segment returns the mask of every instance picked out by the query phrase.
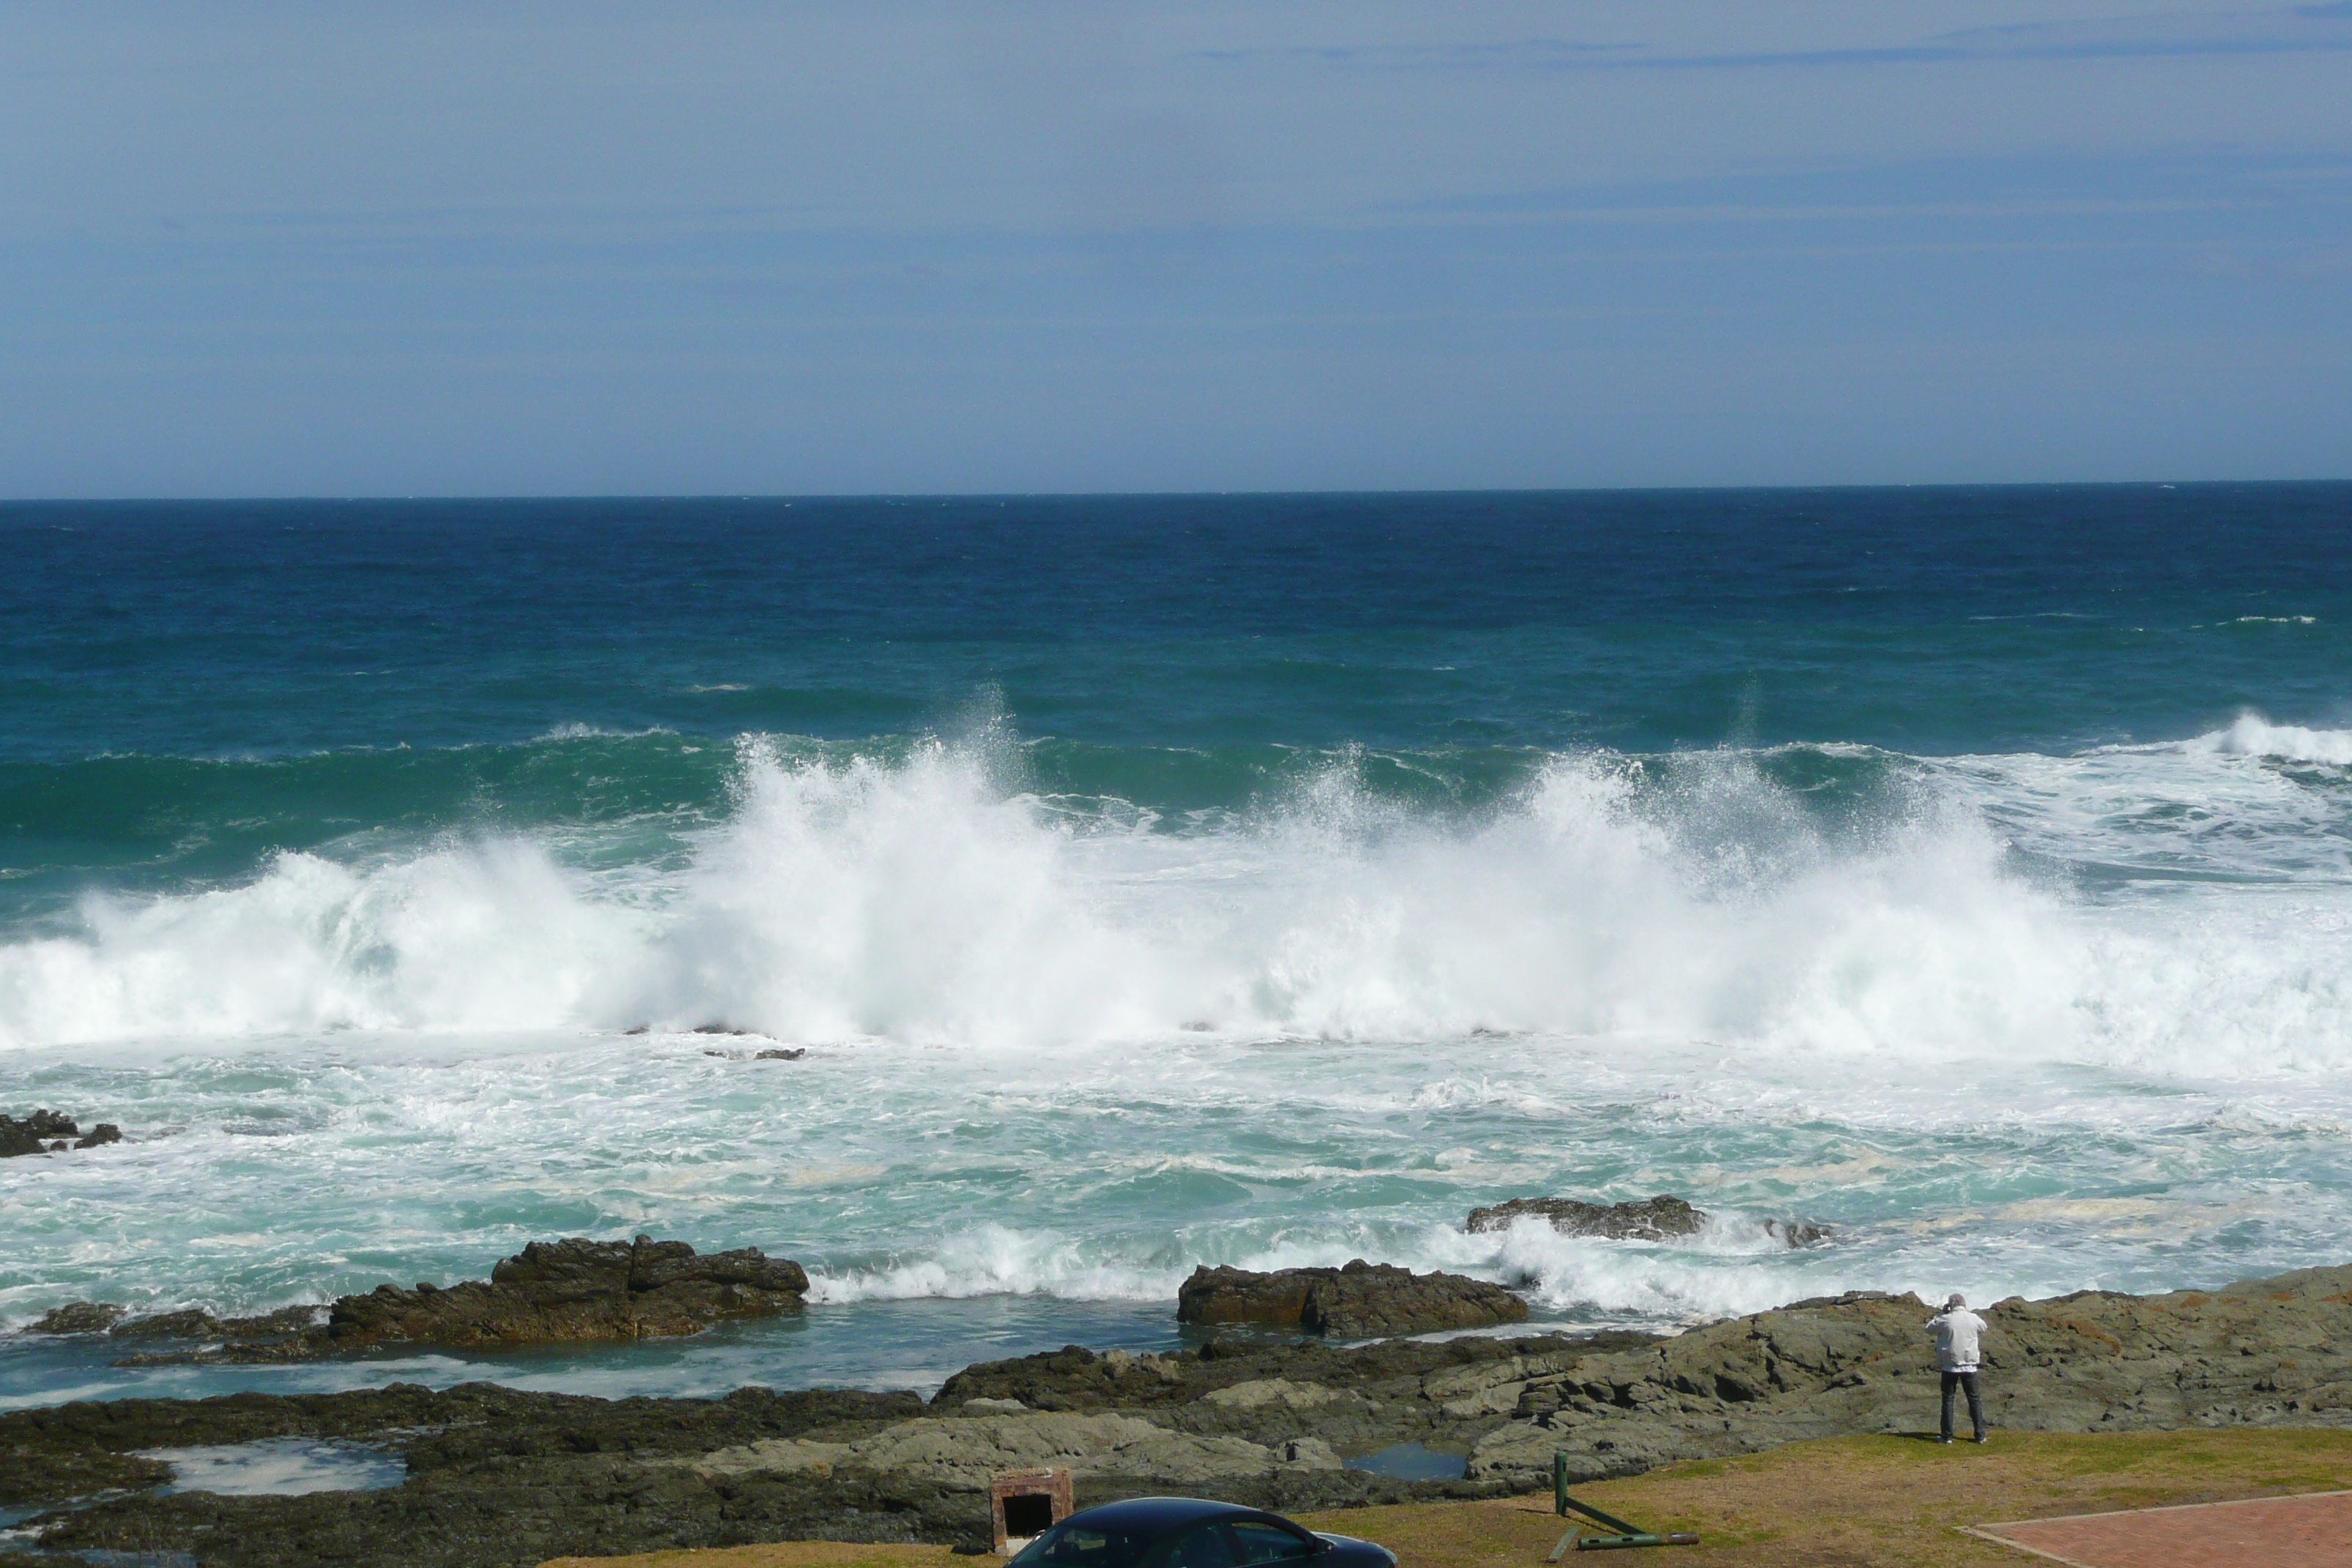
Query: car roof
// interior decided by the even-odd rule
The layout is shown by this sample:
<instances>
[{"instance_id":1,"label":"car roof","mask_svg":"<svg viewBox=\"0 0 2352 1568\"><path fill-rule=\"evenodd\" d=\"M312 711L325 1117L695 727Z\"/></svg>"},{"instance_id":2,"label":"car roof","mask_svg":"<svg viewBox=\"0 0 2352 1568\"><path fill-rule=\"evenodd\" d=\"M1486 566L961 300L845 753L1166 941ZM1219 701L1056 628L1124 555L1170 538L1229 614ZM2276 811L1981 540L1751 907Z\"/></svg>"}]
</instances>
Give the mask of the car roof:
<instances>
[{"instance_id":1,"label":"car roof","mask_svg":"<svg viewBox=\"0 0 2352 1568\"><path fill-rule=\"evenodd\" d=\"M1261 1510L1230 1503L1193 1498L1154 1497L1124 1500L1100 1505L1068 1516L1072 1520L1133 1531L1151 1531L1202 1519L1221 1517L1268 1517Z\"/></svg>"}]
</instances>

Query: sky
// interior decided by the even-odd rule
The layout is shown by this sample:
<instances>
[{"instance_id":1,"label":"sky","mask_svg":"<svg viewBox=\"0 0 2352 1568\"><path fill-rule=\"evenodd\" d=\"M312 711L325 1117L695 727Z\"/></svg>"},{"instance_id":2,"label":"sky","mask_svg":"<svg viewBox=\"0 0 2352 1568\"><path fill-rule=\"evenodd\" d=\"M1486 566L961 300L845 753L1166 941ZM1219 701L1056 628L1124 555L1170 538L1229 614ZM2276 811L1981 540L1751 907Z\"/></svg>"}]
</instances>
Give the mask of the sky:
<instances>
[{"instance_id":1,"label":"sky","mask_svg":"<svg viewBox=\"0 0 2352 1568\"><path fill-rule=\"evenodd\" d=\"M2352 477L2352 5L1762 0L1173 1L1036 0L434 4L424 0L0 0L0 497L1371 489Z\"/></svg>"}]
</instances>

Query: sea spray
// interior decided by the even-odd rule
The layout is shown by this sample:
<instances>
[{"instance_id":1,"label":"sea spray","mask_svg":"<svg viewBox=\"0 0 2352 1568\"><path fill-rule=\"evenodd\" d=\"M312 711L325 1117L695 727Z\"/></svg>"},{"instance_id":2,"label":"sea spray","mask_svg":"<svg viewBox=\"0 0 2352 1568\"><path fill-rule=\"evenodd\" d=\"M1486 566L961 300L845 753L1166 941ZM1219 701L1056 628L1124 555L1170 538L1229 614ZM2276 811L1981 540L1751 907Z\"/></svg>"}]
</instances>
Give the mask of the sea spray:
<instances>
[{"instance_id":1,"label":"sea spray","mask_svg":"<svg viewBox=\"0 0 2352 1568\"><path fill-rule=\"evenodd\" d=\"M281 854L250 882L193 894L86 897L74 931L0 944L0 1047L316 1035L340 1030L611 1031L723 1024L799 1042L885 1039L1002 1051L1162 1037L1188 1029L1373 1041L1459 1037L1481 1030L1706 1040L1740 1050L2089 1062L2169 1070L2294 1071L2341 1061L2352 1003L2340 976L2352 927L2321 887L2198 901L2098 898L2020 861L1980 808L1982 766L1914 769L1883 788L1876 812L1822 819L1750 757L1729 753L1650 761L1589 752L1545 761L1516 793L1467 813L1411 812L1364 790L1348 759L1239 816L1175 832L1112 810L1082 817L1005 784L1003 757L930 741L892 758L789 756L760 739L741 746L731 815L688 836L677 866L597 869L549 838L478 834L347 864L315 853Z\"/></svg>"},{"instance_id":2,"label":"sea spray","mask_svg":"<svg viewBox=\"0 0 2352 1568\"><path fill-rule=\"evenodd\" d=\"M352 1379L719 1393L741 1384L928 1386L965 1361L1076 1342L1167 1347L1172 1286L1194 1265L1391 1261L1511 1280L1545 1324L1675 1323L1849 1288L1999 1295L2210 1284L2345 1257L2352 1150L2352 752L2345 731L2352 542L2345 486L2123 487L1658 494L21 506L0 518L14 570L0 587L0 1106L120 1122L124 1144L0 1163L0 1321L79 1299L241 1312L482 1270L533 1238L646 1232L800 1258L832 1293L793 1321L564 1356L118 1369L115 1345L0 1336L0 1403ZM1469 1207L1542 1193L1605 1200L1683 1194L1718 1223L1669 1245L1465 1231ZM1762 1246L1765 1217L1829 1226L1819 1246Z\"/></svg>"}]
</instances>

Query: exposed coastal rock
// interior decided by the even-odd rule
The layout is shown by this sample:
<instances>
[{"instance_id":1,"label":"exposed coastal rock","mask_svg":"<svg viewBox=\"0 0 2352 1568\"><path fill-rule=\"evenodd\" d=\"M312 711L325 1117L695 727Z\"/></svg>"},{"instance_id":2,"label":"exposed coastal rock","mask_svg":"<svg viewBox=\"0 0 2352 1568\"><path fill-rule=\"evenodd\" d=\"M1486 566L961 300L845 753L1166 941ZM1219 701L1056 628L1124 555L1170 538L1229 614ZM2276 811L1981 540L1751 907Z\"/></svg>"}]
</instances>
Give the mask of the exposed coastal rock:
<instances>
[{"instance_id":1,"label":"exposed coastal rock","mask_svg":"<svg viewBox=\"0 0 2352 1568\"><path fill-rule=\"evenodd\" d=\"M75 1120L45 1108L22 1118L0 1115L0 1158L62 1152L71 1149L88 1149L123 1141L121 1129L114 1123L99 1123L87 1134L81 1133Z\"/></svg>"},{"instance_id":2,"label":"exposed coastal rock","mask_svg":"<svg viewBox=\"0 0 2352 1568\"><path fill-rule=\"evenodd\" d=\"M1670 1194L1660 1194L1648 1199L1606 1205L1557 1197L1522 1197L1469 1211L1466 1228L1473 1233L1504 1231L1524 1217L1541 1217L1561 1234L1623 1240L1661 1241L1697 1235L1709 1225L1709 1215L1683 1199ZM1827 1238L1831 1228L1809 1222L1766 1219L1762 1229L1772 1238L1790 1247L1810 1246Z\"/></svg>"},{"instance_id":3,"label":"exposed coastal rock","mask_svg":"<svg viewBox=\"0 0 2352 1568\"><path fill-rule=\"evenodd\" d=\"M491 1279L441 1288L426 1282L406 1289L387 1283L368 1293L341 1297L326 1308L297 1306L257 1317L221 1319L196 1309L131 1318L121 1305L82 1301L54 1309L25 1331L51 1334L104 1333L120 1340L194 1342L179 1348L138 1351L117 1361L119 1365L292 1363L394 1342L485 1347L693 1334L722 1320L799 1310L809 1287L801 1266L749 1248L700 1256L687 1243L639 1237L633 1242L599 1242L583 1238L532 1244L494 1267Z\"/></svg>"},{"instance_id":4,"label":"exposed coastal rock","mask_svg":"<svg viewBox=\"0 0 2352 1568\"><path fill-rule=\"evenodd\" d=\"M1192 1352L1097 1354L1078 1347L965 1368L926 1405L912 1395L743 1389L722 1399L602 1400L469 1385L438 1394L411 1386L335 1394L84 1404L0 1414L0 1506L43 1506L117 1489L138 1492L35 1521L44 1549L193 1552L205 1568L269 1568L332 1561L354 1568L517 1568L551 1557L790 1538L976 1542L988 1529L982 1479L991 1468L1063 1462L1077 1472L1079 1503L1173 1489L1292 1510L1422 1498L1493 1496L1547 1485L1555 1449L1584 1478L1836 1433L1932 1430L1937 1397L1922 1303L1914 1298L1858 1293L1794 1305L1663 1339L1635 1335L1387 1340L1366 1345L1214 1341ZM1996 1427L2107 1431L2240 1425L2352 1427L2352 1266L2200 1291L2138 1298L2098 1292L1987 1308L1987 1400ZM397 1451L409 1479L383 1491L247 1498L156 1492L163 1469L141 1451L289 1436L331 1438ZM1460 1481L1412 1483L1334 1466L1405 1441L1469 1458Z\"/></svg>"},{"instance_id":5,"label":"exposed coastal rock","mask_svg":"<svg viewBox=\"0 0 2352 1568\"><path fill-rule=\"evenodd\" d=\"M104 1334L115 1340L139 1342L202 1342L202 1350L137 1351L116 1360L116 1365L133 1366L190 1363L270 1363L308 1359L324 1352L323 1308L298 1306L258 1316L221 1319L196 1308L131 1318L125 1308L110 1302L73 1302L52 1310L22 1331L28 1333L63 1335Z\"/></svg>"},{"instance_id":6,"label":"exposed coastal rock","mask_svg":"<svg viewBox=\"0 0 2352 1568\"><path fill-rule=\"evenodd\" d=\"M1533 1480L1549 1473L1554 1451L1567 1452L1575 1477L1629 1474L1664 1462L1754 1450L1782 1442L1843 1433L1932 1429L1938 1420L1939 1384L1923 1324L1930 1310L1916 1297L1856 1292L1697 1329L1646 1350L1526 1371L1488 1386L1480 1397L1492 1409L1509 1397L1517 1420L1480 1438L1468 1468L1472 1477ZM2143 1430L2233 1425L2352 1426L2352 1267L2307 1270L2216 1290L2140 1297L2094 1290L2037 1302L2013 1297L1985 1310L1985 1385L1992 1425L2053 1431Z\"/></svg>"},{"instance_id":7,"label":"exposed coastal rock","mask_svg":"<svg viewBox=\"0 0 2352 1568\"><path fill-rule=\"evenodd\" d=\"M397 1341L469 1346L626 1339L690 1334L726 1318L767 1315L800 1309L810 1284L799 1264L750 1248L700 1256L687 1243L639 1237L628 1243L573 1239L531 1245L495 1267L490 1281L468 1281L449 1288L380 1286L372 1293L339 1298L331 1308L327 1333L338 1349Z\"/></svg>"},{"instance_id":8,"label":"exposed coastal rock","mask_svg":"<svg viewBox=\"0 0 2352 1568\"><path fill-rule=\"evenodd\" d=\"M1202 1396L1202 1403L1220 1408L1254 1411L1277 1406L1288 1410L1316 1409L1339 1402L1361 1397L1351 1393L1312 1382L1294 1382L1286 1378L1254 1380L1213 1390Z\"/></svg>"},{"instance_id":9,"label":"exposed coastal rock","mask_svg":"<svg viewBox=\"0 0 2352 1568\"><path fill-rule=\"evenodd\" d=\"M69 1303L50 1310L26 1329L27 1332L60 1335L105 1332L122 1321L127 1309L116 1304L86 1301Z\"/></svg>"},{"instance_id":10,"label":"exposed coastal rock","mask_svg":"<svg viewBox=\"0 0 2352 1568\"><path fill-rule=\"evenodd\" d=\"M711 1477L813 1470L824 1475L845 1467L889 1473L945 1489L984 1492L992 1475L1003 1470L1063 1466L1076 1478L1118 1477L1191 1486L1239 1476L1265 1476L1283 1468L1339 1470L1342 1462L1328 1443L1307 1436L1269 1446L1237 1436L1181 1432L1141 1417L1113 1414L1027 1413L979 1417L960 1416L906 1421L864 1439L831 1443L803 1438L764 1442L680 1461Z\"/></svg>"},{"instance_id":11,"label":"exposed coastal rock","mask_svg":"<svg viewBox=\"0 0 2352 1568\"><path fill-rule=\"evenodd\" d=\"M1391 1265L1372 1265L1357 1258L1341 1268L1297 1268L1262 1273L1224 1267L1198 1268L1179 1289L1178 1321L1202 1325L1247 1324L1295 1329L1337 1338L1362 1338L1501 1325L1527 1320L1527 1304L1499 1285L1438 1271L1421 1275Z\"/></svg>"},{"instance_id":12,"label":"exposed coastal rock","mask_svg":"<svg viewBox=\"0 0 2352 1568\"><path fill-rule=\"evenodd\" d=\"M1555 1197L1516 1198L1493 1206L1474 1208L1467 1217L1467 1228L1474 1233L1507 1230L1522 1217L1542 1217L1562 1234L1620 1239L1657 1240L1695 1235L1706 1226L1708 1216L1685 1200L1669 1194L1662 1194L1644 1200L1604 1205Z\"/></svg>"}]
</instances>

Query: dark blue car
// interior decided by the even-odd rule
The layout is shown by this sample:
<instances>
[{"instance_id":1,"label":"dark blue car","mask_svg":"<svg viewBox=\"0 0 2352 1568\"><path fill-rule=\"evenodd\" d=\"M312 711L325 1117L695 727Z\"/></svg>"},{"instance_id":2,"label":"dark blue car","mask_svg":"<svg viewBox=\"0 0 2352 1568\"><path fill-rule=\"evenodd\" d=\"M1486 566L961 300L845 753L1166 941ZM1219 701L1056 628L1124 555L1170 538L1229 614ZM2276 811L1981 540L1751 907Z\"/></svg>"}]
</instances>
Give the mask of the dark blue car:
<instances>
[{"instance_id":1,"label":"dark blue car","mask_svg":"<svg viewBox=\"0 0 2352 1568\"><path fill-rule=\"evenodd\" d=\"M1074 1513L1038 1536L1012 1560L1015 1568L1256 1568L1269 1564L1313 1564L1313 1568L1395 1568L1396 1555L1378 1544L1346 1536L1311 1531L1278 1515L1231 1504L1193 1499L1146 1498L1114 1502Z\"/></svg>"}]
</instances>

